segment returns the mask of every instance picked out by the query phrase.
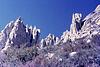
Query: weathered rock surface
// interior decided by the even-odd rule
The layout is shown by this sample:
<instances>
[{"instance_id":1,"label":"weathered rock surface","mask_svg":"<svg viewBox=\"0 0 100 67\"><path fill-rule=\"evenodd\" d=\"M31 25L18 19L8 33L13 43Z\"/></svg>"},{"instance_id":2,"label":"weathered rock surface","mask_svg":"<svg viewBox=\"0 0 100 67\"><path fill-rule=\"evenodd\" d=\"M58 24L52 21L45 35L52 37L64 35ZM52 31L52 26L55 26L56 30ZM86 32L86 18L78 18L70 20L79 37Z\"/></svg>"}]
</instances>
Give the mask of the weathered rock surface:
<instances>
[{"instance_id":1,"label":"weathered rock surface","mask_svg":"<svg viewBox=\"0 0 100 67\"><path fill-rule=\"evenodd\" d=\"M45 38L41 40L40 37L40 29L37 29L36 26L32 27L33 26L24 25L22 20L20 16L16 21L12 21L6 25L6 27L1 31L0 36L0 67L100 67L100 5L98 5L97 8L83 19L81 13L74 13L72 16L72 23L70 27L70 31L66 30L60 38L56 37L52 34L50 34Z\"/></svg>"}]
</instances>

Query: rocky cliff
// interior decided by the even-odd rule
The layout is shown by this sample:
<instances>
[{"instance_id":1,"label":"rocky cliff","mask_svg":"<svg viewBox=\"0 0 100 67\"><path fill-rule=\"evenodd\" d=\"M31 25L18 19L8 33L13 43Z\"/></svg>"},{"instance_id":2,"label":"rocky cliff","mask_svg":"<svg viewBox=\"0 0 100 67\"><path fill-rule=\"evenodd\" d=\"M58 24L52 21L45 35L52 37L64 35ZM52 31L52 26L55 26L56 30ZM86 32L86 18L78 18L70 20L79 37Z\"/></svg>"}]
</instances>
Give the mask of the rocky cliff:
<instances>
[{"instance_id":1,"label":"rocky cliff","mask_svg":"<svg viewBox=\"0 0 100 67\"><path fill-rule=\"evenodd\" d=\"M64 31L61 37L56 37L52 34L49 34L46 38L42 39L40 39L40 29L37 29L36 26L32 27L33 26L24 25L23 21L22 21L21 17L17 18L17 20L13 21L12 21L6 25L4 29L1 31L0 36L0 67L100 67L100 5L98 5L96 9L85 17L86 18L82 18L82 14L80 13L74 13L72 16L72 23L70 27L70 31L66 30L65 33Z\"/></svg>"}]
</instances>

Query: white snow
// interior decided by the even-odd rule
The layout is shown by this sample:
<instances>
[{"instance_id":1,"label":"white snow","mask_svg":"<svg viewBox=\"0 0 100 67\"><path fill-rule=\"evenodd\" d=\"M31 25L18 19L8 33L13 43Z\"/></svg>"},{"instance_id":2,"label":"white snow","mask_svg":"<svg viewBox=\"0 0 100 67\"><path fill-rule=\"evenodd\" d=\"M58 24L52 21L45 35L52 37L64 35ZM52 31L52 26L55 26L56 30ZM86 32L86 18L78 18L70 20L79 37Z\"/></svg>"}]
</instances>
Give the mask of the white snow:
<instances>
[{"instance_id":1,"label":"white snow","mask_svg":"<svg viewBox=\"0 0 100 67\"><path fill-rule=\"evenodd\" d=\"M78 53L76 52L72 52L68 54L70 55L68 56L72 56L71 57L75 55L76 54Z\"/></svg>"},{"instance_id":2,"label":"white snow","mask_svg":"<svg viewBox=\"0 0 100 67\"><path fill-rule=\"evenodd\" d=\"M89 39L88 38L87 43L90 43L92 41Z\"/></svg>"},{"instance_id":3,"label":"white snow","mask_svg":"<svg viewBox=\"0 0 100 67\"><path fill-rule=\"evenodd\" d=\"M59 58L59 61L62 61L62 58Z\"/></svg>"},{"instance_id":4,"label":"white snow","mask_svg":"<svg viewBox=\"0 0 100 67\"><path fill-rule=\"evenodd\" d=\"M96 35L98 32L99 31L93 31L92 35Z\"/></svg>"},{"instance_id":5,"label":"white snow","mask_svg":"<svg viewBox=\"0 0 100 67\"><path fill-rule=\"evenodd\" d=\"M48 58L52 58L54 55L54 53L48 53Z\"/></svg>"}]
</instances>

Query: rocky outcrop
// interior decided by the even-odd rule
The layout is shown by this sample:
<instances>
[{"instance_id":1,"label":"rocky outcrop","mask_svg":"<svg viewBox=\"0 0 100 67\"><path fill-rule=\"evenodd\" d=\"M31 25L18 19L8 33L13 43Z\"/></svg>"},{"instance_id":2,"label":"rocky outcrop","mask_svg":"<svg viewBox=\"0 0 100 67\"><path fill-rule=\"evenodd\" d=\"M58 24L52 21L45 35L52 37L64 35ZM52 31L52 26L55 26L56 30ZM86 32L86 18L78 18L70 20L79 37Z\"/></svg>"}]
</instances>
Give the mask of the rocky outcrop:
<instances>
[{"instance_id":1,"label":"rocky outcrop","mask_svg":"<svg viewBox=\"0 0 100 67\"><path fill-rule=\"evenodd\" d=\"M50 34L45 38L40 41L40 29L37 29L36 26L32 27L33 26L24 25L22 20L20 16L18 19L7 24L5 28L1 31L0 36L0 67L100 67L100 5L98 5L97 8L83 19L81 14L80 13L76 13L72 15L72 23L70 27L70 31L66 30L60 38L57 37L52 34Z\"/></svg>"},{"instance_id":2,"label":"rocky outcrop","mask_svg":"<svg viewBox=\"0 0 100 67\"><path fill-rule=\"evenodd\" d=\"M81 28L81 26L82 14L78 13L76 13L72 15L72 23L70 27L70 30L71 34L77 34L77 33Z\"/></svg>"},{"instance_id":3,"label":"rocky outcrop","mask_svg":"<svg viewBox=\"0 0 100 67\"><path fill-rule=\"evenodd\" d=\"M5 47L7 50L7 46L11 46L15 47L20 48L20 46L23 46L21 45L29 47L33 45L36 45L39 39L40 33L40 29L35 28L37 27L32 28L32 26L29 27L24 25L22 19L21 21L21 17L20 17L15 21L13 21L8 24L4 29L4 30L1 31L0 42L2 46L2 47L5 51Z\"/></svg>"},{"instance_id":4,"label":"rocky outcrop","mask_svg":"<svg viewBox=\"0 0 100 67\"><path fill-rule=\"evenodd\" d=\"M41 40L41 48L51 45L52 47L52 45L56 45L59 40L59 38L54 36L55 35L49 34L46 38Z\"/></svg>"},{"instance_id":5,"label":"rocky outcrop","mask_svg":"<svg viewBox=\"0 0 100 67\"><path fill-rule=\"evenodd\" d=\"M100 5L98 5L96 9L88 15L83 19L82 18L82 14L78 13L73 14L72 17L72 23L70 27L70 31L65 31L61 38L62 38L65 43L68 39L69 40L74 41L76 39L88 36L92 35L94 31L95 31L99 32L100 28Z\"/></svg>"},{"instance_id":6,"label":"rocky outcrop","mask_svg":"<svg viewBox=\"0 0 100 67\"><path fill-rule=\"evenodd\" d=\"M64 43L65 42L68 40L74 41L75 39L75 38L79 37L78 34L81 29L81 28L83 24L82 19L82 14L80 13L76 13L72 15L72 24L70 26L70 31L66 30L61 37L61 41L62 39Z\"/></svg>"}]
</instances>

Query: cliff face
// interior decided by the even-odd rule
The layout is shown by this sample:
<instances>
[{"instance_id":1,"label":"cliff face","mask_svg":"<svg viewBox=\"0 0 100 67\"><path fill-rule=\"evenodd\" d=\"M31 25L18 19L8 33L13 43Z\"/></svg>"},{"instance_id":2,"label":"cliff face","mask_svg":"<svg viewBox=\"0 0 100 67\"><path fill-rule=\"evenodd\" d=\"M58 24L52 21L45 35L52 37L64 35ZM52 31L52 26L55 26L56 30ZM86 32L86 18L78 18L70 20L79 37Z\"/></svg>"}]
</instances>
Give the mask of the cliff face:
<instances>
[{"instance_id":1,"label":"cliff face","mask_svg":"<svg viewBox=\"0 0 100 67\"><path fill-rule=\"evenodd\" d=\"M12 21L6 25L4 29L1 31L0 36L0 67L99 67L100 65L100 5L98 5L97 8L83 19L81 13L74 13L72 16L72 23L70 27L70 31L66 30L60 38L56 37L52 34L50 34L45 38L41 40L40 39L40 29L37 29L36 26L32 27L33 26L24 25L23 21L22 21L21 17L17 18L17 20L16 21Z\"/></svg>"},{"instance_id":2,"label":"cliff face","mask_svg":"<svg viewBox=\"0 0 100 67\"><path fill-rule=\"evenodd\" d=\"M36 43L38 42L39 37L40 33L40 29L35 28L37 27L32 28L32 26L29 27L24 25L22 19L21 21L21 17L20 17L15 21L13 21L7 24L5 28L1 31L0 42L2 46L1 48L5 48L5 46L10 46L19 47L23 44L25 44L27 46L31 46Z\"/></svg>"}]
</instances>

